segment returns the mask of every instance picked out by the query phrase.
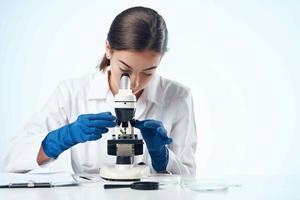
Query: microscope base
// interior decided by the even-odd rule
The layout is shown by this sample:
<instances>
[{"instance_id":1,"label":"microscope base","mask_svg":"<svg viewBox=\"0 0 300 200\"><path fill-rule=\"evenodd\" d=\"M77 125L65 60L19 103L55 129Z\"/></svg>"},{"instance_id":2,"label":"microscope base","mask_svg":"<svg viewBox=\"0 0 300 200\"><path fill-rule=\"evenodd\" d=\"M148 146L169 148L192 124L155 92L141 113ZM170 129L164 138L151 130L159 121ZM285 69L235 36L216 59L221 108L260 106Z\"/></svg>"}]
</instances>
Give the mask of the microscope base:
<instances>
[{"instance_id":1,"label":"microscope base","mask_svg":"<svg viewBox=\"0 0 300 200\"><path fill-rule=\"evenodd\" d=\"M105 167L100 169L100 176L105 179L109 180L120 181L137 181L141 179L142 177L149 176L150 174L150 168L146 165L125 165L117 164L119 165L114 165Z\"/></svg>"}]
</instances>

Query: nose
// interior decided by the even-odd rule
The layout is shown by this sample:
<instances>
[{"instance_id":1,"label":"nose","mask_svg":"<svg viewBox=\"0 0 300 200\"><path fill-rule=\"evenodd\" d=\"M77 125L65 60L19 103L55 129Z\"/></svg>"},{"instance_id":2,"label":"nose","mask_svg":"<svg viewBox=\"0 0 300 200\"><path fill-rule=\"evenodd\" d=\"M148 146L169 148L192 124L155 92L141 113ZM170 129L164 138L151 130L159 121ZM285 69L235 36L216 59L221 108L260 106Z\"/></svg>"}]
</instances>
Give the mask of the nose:
<instances>
[{"instance_id":1,"label":"nose","mask_svg":"<svg viewBox=\"0 0 300 200\"><path fill-rule=\"evenodd\" d=\"M131 85L131 89L134 91L136 91L138 89L139 85L139 79L138 75L134 74L132 74L130 78Z\"/></svg>"}]
</instances>

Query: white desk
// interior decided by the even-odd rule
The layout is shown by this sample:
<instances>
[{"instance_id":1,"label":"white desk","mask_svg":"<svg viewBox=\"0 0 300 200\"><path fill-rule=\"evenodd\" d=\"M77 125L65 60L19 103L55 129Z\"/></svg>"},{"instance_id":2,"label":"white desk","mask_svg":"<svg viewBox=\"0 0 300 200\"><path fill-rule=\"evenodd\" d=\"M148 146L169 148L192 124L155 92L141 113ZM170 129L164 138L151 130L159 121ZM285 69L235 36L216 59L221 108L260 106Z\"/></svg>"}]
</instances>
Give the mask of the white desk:
<instances>
[{"instance_id":1,"label":"white desk","mask_svg":"<svg viewBox=\"0 0 300 200\"><path fill-rule=\"evenodd\" d=\"M300 177L273 176L271 177L247 177L234 179L240 181L241 186L237 187L231 187L228 191L216 192L197 192L182 188L178 185L173 185L163 186L160 190L152 191L133 190L128 188L103 190L103 183L85 183L79 186L48 188L35 188L27 189L23 188L19 189L0 189L0 196L1 200L24 199L37 200L58 200L56 199L63 200L112 200L118 199L131 200L159 200L163 199L182 200L204 199L211 200L222 200L226 199L239 200L258 200L256 199L269 200L281 199L283 200L300 199Z\"/></svg>"}]
</instances>

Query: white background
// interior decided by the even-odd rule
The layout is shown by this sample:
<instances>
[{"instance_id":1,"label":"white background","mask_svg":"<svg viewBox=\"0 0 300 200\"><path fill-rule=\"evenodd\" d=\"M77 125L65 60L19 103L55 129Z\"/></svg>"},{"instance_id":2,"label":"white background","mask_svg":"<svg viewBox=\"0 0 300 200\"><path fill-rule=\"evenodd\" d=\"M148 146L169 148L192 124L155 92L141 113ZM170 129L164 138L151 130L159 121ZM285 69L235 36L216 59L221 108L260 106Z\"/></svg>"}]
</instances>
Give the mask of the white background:
<instances>
[{"instance_id":1,"label":"white background","mask_svg":"<svg viewBox=\"0 0 300 200\"><path fill-rule=\"evenodd\" d=\"M61 80L84 75L96 71L95 67L104 53L104 43L111 22L117 14L128 7L140 5L152 7L164 17L169 30L169 50L159 68L159 74L189 86L193 90L196 121L198 130L197 171L200 176L215 176L247 174L300 174L300 122L299 118L300 82L298 78L300 74L300 11L300 1L232 1L95 1L82 1L66 0L62 1L14 0L0 0L0 153L3 152L9 140L19 128L23 126L33 113L39 110Z\"/></svg>"}]
</instances>

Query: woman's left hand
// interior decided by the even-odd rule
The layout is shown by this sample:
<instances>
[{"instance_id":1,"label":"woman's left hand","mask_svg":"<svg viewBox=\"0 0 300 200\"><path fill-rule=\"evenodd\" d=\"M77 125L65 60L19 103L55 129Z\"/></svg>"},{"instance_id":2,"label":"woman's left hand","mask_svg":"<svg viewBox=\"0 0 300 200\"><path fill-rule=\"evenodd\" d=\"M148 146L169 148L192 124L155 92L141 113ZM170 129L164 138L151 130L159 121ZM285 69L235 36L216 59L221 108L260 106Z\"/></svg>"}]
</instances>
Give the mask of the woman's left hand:
<instances>
[{"instance_id":1,"label":"woman's left hand","mask_svg":"<svg viewBox=\"0 0 300 200\"><path fill-rule=\"evenodd\" d=\"M139 129L140 129L142 136L145 141L150 155L152 160L152 164L153 168L157 171L165 171L168 161L169 157L168 154L168 150L165 145L171 144L172 142L172 138L167 137L167 131L164 127L161 121L153 120L146 120L140 121L136 120L136 122L134 126Z\"/></svg>"}]
</instances>

